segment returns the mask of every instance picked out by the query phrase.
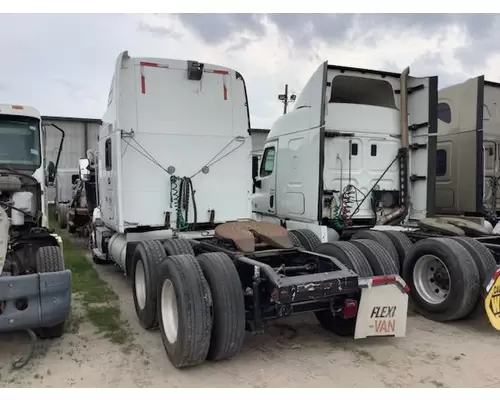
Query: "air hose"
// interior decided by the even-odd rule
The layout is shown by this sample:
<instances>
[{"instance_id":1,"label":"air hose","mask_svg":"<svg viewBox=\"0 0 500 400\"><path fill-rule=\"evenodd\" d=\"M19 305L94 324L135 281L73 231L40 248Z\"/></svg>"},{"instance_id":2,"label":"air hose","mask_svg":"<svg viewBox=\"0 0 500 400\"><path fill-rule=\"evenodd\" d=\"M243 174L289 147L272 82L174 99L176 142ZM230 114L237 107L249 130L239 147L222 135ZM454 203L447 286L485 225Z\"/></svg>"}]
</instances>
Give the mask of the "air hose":
<instances>
[{"instance_id":1,"label":"air hose","mask_svg":"<svg viewBox=\"0 0 500 400\"><path fill-rule=\"evenodd\" d=\"M176 228L181 231L189 229L188 217L190 200L192 200L194 218L193 229L196 229L197 217L197 210L195 198L195 194L191 178L174 176L170 176L171 188L171 201L175 209L176 217Z\"/></svg>"}]
</instances>

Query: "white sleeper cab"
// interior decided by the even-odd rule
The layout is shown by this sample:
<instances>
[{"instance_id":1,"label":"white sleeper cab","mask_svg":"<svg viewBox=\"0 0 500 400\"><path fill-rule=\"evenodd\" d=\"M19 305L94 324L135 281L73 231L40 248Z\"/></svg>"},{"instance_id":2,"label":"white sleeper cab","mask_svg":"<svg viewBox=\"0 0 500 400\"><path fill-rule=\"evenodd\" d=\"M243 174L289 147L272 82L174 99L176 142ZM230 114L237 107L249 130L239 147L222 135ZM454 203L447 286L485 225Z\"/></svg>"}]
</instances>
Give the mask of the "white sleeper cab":
<instances>
[{"instance_id":1,"label":"white sleeper cab","mask_svg":"<svg viewBox=\"0 0 500 400\"><path fill-rule=\"evenodd\" d=\"M491 227L498 222L494 186L497 152L495 133L494 101L498 85L479 77L437 92L437 77L412 78L407 67L401 74L324 64L309 79L295 104L294 109L277 120L268 135L259 169L253 169L254 191L252 207L255 218L287 228L303 248L335 257L362 276L400 274L408 286L417 311L431 320L450 321L468 318L482 298L492 326L500 330L500 315L495 298L500 286L498 264L500 236Z\"/></svg>"},{"instance_id":2,"label":"white sleeper cab","mask_svg":"<svg viewBox=\"0 0 500 400\"><path fill-rule=\"evenodd\" d=\"M407 287L399 276L396 262L389 258L390 268L374 273L362 251L346 242L345 255L332 255L329 248L314 252L303 243L321 244L320 238L308 229L289 230L274 222L252 219L252 149L248 99L243 75L229 68L197 61L151 58L134 58L124 51L118 57L109 94L108 106L98 138L98 150L91 165L97 181L97 206L93 211L91 246L94 262L115 262L133 282L134 305L140 323L146 329L160 328L162 339L170 361L177 368L198 365L206 359L219 360L235 356L240 350L247 330L258 332L263 330L267 320L302 312L314 312L323 327L333 333L363 338L370 336L402 336L406 335ZM311 216L309 195L317 198L317 192L302 191L299 197L289 196L286 202L289 214L300 213L300 198ZM296 151L303 153L298 159L317 165L320 148L307 147L297 141ZM282 152L289 168L298 171L293 154ZM312 114L306 117L309 122L300 129L316 129ZM304 182L309 171L302 170L296 177ZM353 268L351 252L359 259ZM305 90L301 99L314 94ZM315 142L313 136L302 141ZM287 185L294 180L288 176Z\"/></svg>"}]
</instances>

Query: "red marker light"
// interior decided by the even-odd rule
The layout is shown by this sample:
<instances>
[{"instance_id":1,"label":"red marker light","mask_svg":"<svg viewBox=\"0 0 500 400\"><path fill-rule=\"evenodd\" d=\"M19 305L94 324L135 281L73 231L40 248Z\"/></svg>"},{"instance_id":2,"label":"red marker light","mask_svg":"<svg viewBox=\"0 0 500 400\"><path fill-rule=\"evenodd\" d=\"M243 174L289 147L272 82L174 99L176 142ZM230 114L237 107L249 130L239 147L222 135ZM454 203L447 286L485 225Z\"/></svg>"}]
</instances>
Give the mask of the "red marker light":
<instances>
[{"instance_id":1,"label":"red marker light","mask_svg":"<svg viewBox=\"0 0 500 400\"><path fill-rule=\"evenodd\" d=\"M358 310L358 305L357 301L350 299L346 299L344 303L343 316L346 319L348 319L356 317Z\"/></svg>"}]
</instances>

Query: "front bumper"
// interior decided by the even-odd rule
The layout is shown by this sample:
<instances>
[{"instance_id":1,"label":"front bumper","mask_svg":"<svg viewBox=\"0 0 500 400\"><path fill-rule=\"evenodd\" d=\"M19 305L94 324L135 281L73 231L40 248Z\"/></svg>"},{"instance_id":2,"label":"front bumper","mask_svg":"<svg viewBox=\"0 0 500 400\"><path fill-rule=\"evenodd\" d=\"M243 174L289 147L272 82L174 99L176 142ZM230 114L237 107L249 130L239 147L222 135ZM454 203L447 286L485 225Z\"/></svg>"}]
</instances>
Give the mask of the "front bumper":
<instances>
[{"instance_id":1,"label":"front bumper","mask_svg":"<svg viewBox=\"0 0 500 400\"><path fill-rule=\"evenodd\" d=\"M42 273L19 276L0 276L0 332L7 332L31 328L30 329L54 326L66 320L70 312L72 291L71 287L72 275L70 270Z\"/></svg>"}]
</instances>

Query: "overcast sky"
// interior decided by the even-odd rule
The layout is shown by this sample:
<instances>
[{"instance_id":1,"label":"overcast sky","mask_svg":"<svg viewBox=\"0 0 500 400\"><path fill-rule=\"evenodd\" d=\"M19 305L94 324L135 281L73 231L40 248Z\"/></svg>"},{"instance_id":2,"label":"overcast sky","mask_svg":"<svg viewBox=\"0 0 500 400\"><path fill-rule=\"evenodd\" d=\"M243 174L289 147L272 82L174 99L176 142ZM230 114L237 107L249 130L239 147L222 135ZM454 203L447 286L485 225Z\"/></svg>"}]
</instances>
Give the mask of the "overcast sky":
<instances>
[{"instance_id":1,"label":"overcast sky","mask_svg":"<svg viewBox=\"0 0 500 400\"><path fill-rule=\"evenodd\" d=\"M500 81L500 19L494 14L447 15L443 14L269 14L210 14L152 15L130 14L13 15L1 14L0 19L0 51L2 55L0 66L0 102L29 104L39 108L43 115L101 118L104 112L115 61L120 51L127 50L131 56L142 56L190 59L223 65L238 70L245 78L249 95L252 126L258 128L271 128L272 121L282 113L282 105L276 98L287 82L291 90L298 93L310 75L322 61L327 60L333 64L399 71L410 65L413 76L439 75L441 87L483 74L490 80Z\"/></svg>"}]
</instances>

